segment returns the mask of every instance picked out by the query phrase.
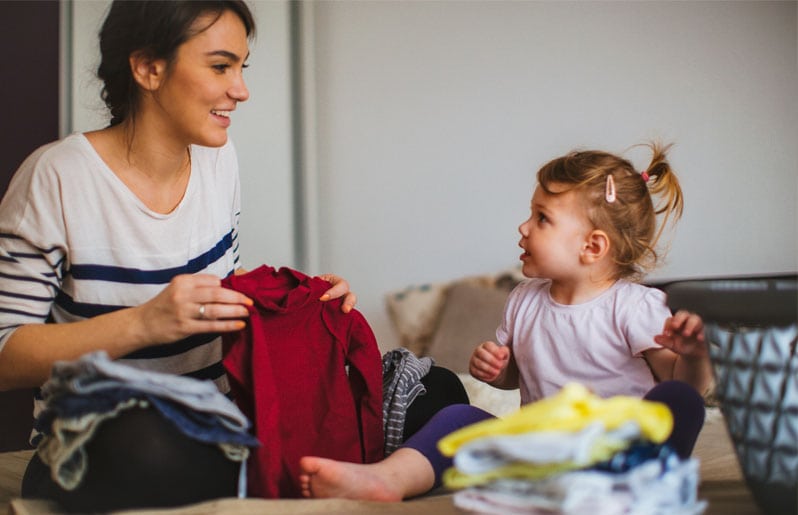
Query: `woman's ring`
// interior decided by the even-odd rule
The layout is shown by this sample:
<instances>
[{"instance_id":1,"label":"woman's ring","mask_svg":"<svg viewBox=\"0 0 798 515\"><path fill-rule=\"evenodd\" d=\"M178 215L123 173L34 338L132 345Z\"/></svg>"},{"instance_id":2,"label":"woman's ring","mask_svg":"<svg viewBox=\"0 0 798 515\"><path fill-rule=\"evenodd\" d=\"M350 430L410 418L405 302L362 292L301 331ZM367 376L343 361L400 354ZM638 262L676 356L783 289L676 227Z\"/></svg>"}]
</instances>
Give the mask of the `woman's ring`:
<instances>
[{"instance_id":1,"label":"woman's ring","mask_svg":"<svg viewBox=\"0 0 798 515\"><path fill-rule=\"evenodd\" d=\"M200 304L199 309L199 319L203 319L207 318L205 316L206 307L205 304Z\"/></svg>"}]
</instances>

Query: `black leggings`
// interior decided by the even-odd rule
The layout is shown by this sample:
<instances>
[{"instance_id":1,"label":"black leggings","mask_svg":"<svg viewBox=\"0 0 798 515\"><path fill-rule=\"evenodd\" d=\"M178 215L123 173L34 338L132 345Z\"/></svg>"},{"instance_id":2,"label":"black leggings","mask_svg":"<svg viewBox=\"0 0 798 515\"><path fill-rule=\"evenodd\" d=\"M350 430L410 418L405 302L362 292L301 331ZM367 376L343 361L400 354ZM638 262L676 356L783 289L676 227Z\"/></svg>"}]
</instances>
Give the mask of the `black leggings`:
<instances>
[{"instance_id":1,"label":"black leggings","mask_svg":"<svg viewBox=\"0 0 798 515\"><path fill-rule=\"evenodd\" d=\"M131 409L103 422L91 440L87 443L88 467L81 483L75 490L65 491L51 479L49 467L35 454L27 468L22 483L22 497L55 500L65 511L81 513L101 512L140 508L171 507L195 503L217 498L236 497L240 464L229 460L217 446L200 443L183 435L154 409ZM460 380L452 371L438 367L433 367L423 380L427 393L418 397L407 410L404 436L406 440L443 407L451 404L468 403L468 397Z\"/></svg>"},{"instance_id":2,"label":"black leggings","mask_svg":"<svg viewBox=\"0 0 798 515\"><path fill-rule=\"evenodd\" d=\"M705 403L703 397L692 387L686 383L679 381L671 380L659 383L655 386L644 396L645 400L661 402L668 406L673 416L673 429L666 443L670 445L682 459L688 458L691 454L705 420Z\"/></svg>"},{"instance_id":3,"label":"black leggings","mask_svg":"<svg viewBox=\"0 0 798 515\"><path fill-rule=\"evenodd\" d=\"M426 393L417 397L407 409L403 437L405 441L420 429L441 409L452 404L469 404L469 398L462 383L455 373L445 368L432 366L429 372L421 381L426 388Z\"/></svg>"},{"instance_id":4,"label":"black leggings","mask_svg":"<svg viewBox=\"0 0 798 515\"><path fill-rule=\"evenodd\" d=\"M134 408L123 412L115 418L105 420L85 448L89 457L87 469L80 485L73 491L64 490L51 479L49 467L35 454L27 468L22 483L22 497L54 500L69 512L89 513L148 507L173 507L217 498L236 497L240 464L227 458L218 446L201 443L185 436L155 410Z\"/></svg>"}]
</instances>

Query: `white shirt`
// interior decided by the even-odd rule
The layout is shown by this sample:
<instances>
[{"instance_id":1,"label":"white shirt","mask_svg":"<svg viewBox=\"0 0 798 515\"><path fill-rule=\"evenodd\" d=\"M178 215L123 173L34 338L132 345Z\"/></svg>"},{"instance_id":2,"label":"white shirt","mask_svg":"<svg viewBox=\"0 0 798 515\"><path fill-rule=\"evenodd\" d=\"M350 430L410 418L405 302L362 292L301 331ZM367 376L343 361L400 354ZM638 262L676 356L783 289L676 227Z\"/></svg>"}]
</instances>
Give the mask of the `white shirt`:
<instances>
[{"instance_id":1,"label":"white shirt","mask_svg":"<svg viewBox=\"0 0 798 515\"><path fill-rule=\"evenodd\" d=\"M645 350L659 347L652 338L660 333L670 312L665 303L665 294L660 290L621 280L597 297L585 303L573 305L558 304L550 296L550 280L530 279L521 283L510 293L505 308L503 322L497 330L497 343L510 346L519 369L520 392L523 405L557 393L568 381L582 383L599 396L628 395L641 397L655 385L655 379L642 354Z\"/></svg>"},{"instance_id":2,"label":"white shirt","mask_svg":"<svg viewBox=\"0 0 798 515\"><path fill-rule=\"evenodd\" d=\"M149 209L106 165L83 134L75 134L39 148L18 169L0 206L0 351L17 326L33 323L77 321L121 308L139 305L157 295L176 274L203 272L224 278L238 267L239 182L237 159L231 142L220 148L191 146L191 172L183 200L170 214L160 214ZM220 336L212 334L191 337L172 344L149 347L126 357L126 364L146 369L214 380L223 392L229 389L221 362Z\"/></svg>"}]
</instances>

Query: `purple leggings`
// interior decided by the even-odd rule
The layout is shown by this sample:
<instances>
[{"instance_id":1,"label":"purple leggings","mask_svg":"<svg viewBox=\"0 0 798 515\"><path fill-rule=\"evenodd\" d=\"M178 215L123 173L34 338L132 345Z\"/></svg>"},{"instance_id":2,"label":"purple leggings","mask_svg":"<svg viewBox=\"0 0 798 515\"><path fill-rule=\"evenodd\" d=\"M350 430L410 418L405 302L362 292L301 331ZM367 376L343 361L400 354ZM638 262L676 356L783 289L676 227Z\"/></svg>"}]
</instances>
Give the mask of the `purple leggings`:
<instances>
[{"instance_id":1,"label":"purple leggings","mask_svg":"<svg viewBox=\"0 0 798 515\"><path fill-rule=\"evenodd\" d=\"M679 381L666 381L658 384L645 395L643 399L661 402L667 405L673 414L674 424L673 430L666 443L673 447L681 458L685 458L690 455L703 424L705 415L704 400L690 385ZM453 404L445 407L438 412L417 432L410 437L402 446L417 450L429 460L435 473L435 487L440 486L443 472L452 465L452 459L441 454L437 447L437 442L449 433L471 424L494 417L489 413L477 407L465 404Z\"/></svg>"}]
</instances>

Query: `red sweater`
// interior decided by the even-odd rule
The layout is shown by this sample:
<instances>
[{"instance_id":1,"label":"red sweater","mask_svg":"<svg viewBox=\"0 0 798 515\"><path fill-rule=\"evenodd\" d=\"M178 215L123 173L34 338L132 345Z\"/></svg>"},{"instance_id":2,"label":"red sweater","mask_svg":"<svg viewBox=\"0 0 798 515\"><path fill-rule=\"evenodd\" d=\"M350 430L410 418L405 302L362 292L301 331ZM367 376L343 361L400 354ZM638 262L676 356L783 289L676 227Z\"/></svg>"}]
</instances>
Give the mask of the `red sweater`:
<instances>
[{"instance_id":1,"label":"red sweater","mask_svg":"<svg viewBox=\"0 0 798 515\"><path fill-rule=\"evenodd\" d=\"M242 331L225 335L223 360L237 404L253 423L255 435L261 443L250 458L248 465L248 489L251 496L271 498L300 496L298 460L301 456L312 455L359 463L371 463L383 458L382 395L382 367L380 353L374 336L364 317L356 310L344 315L340 308L341 300L322 302L317 299L331 286L328 282L285 268L261 267L248 273L224 279L223 285L247 295L254 301L247 327Z\"/></svg>"}]
</instances>

